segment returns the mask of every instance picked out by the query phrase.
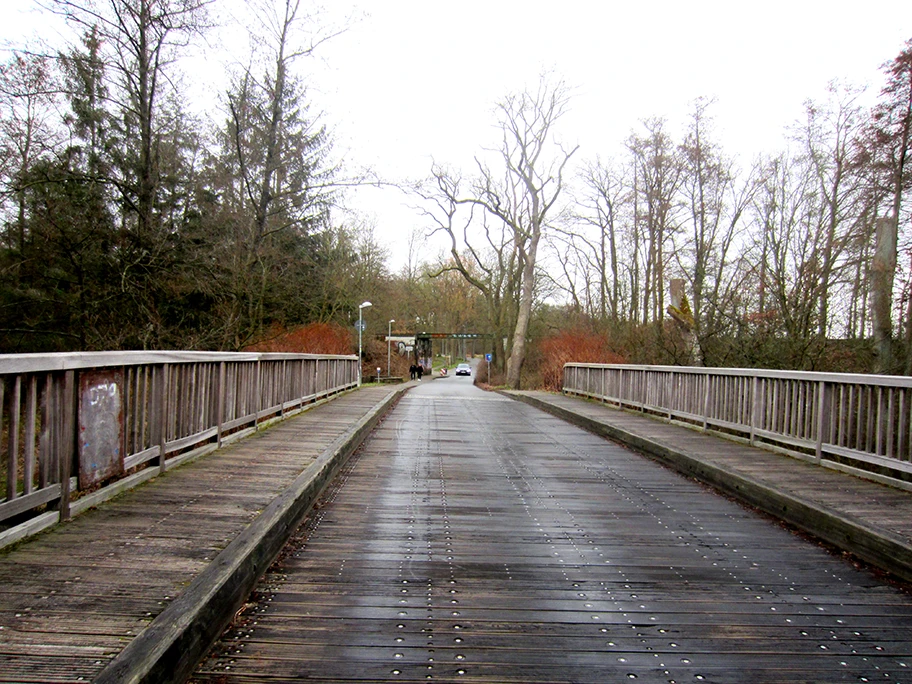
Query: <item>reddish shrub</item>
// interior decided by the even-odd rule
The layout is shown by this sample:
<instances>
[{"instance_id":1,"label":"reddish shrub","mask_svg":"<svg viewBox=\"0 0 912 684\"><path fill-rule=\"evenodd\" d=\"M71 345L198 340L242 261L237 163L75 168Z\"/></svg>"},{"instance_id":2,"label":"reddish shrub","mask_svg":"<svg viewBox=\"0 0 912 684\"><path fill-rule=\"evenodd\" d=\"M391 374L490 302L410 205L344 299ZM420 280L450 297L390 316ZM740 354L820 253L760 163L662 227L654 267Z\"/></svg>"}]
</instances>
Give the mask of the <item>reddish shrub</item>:
<instances>
[{"instance_id":1,"label":"reddish shrub","mask_svg":"<svg viewBox=\"0 0 912 684\"><path fill-rule=\"evenodd\" d=\"M608 348L608 341L605 337L581 330L568 330L544 339L539 344L539 352L540 362L539 367L542 383L547 390L561 391L563 365L569 362L592 363L623 363L624 359L618 354Z\"/></svg>"},{"instance_id":2,"label":"reddish shrub","mask_svg":"<svg viewBox=\"0 0 912 684\"><path fill-rule=\"evenodd\" d=\"M290 330L274 330L269 338L246 348L245 351L327 354L351 354L356 352L352 343L352 334L348 329L336 324L320 323L313 323Z\"/></svg>"}]
</instances>

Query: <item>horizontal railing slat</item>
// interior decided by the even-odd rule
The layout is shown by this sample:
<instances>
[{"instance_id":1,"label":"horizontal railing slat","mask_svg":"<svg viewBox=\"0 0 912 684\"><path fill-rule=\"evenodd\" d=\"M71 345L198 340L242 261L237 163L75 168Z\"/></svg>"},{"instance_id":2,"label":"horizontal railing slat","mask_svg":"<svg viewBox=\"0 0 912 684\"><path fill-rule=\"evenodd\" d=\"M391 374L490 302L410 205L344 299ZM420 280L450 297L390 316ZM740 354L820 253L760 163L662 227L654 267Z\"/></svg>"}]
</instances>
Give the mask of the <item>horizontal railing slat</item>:
<instances>
[{"instance_id":1,"label":"horizontal railing slat","mask_svg":"<svg viewBox=\"0 0 912 684\"><path fill-rule=\"evenodd\" d=\"M159 457L161 451L160 446L156 445L130 455L124 459L124 469L129 470L156 458Z\"/></svg>"},{"instance_id":2,"label":"horizontal railing slat","mask_svg":"<svg viewBox=\"0 0 912 684\"><path fill-rule=\"evenodd\" d=\"M169 454L184 450L210 440L218 434L218 427L213 427L208 429L200 431L182 438L167 442L165 449L166 454Z\"/></svg>"},{"instance_id":3,"label":"horizontal railing slat","mask_svg":"<svg viewBox=\"0 0 912 684\"><path fill-rule=\"evenodd\" d=\"M912 474L912 463L905 462L892 458L880 456L852 449L849 449L830 444L825 444L824 448L827 453L846 457L855 460L864 462L873 465Z\"/></svg>"},{"instance_id":4,"label":"horizontal railing slat","mask_svg":"<svg viewBox=\"0 0 912 684\"><path fill-rule=\"evenodd\" d=\"M248 415L230 421L226 421L223 426L223 429L230 431L242 426L251 425L255 422L255 417L252 415Z\"/></svg>"},{"instance_id":5,"label":"horizontal railing slat","mask_svg":"<svg viewBox=\"0 0 912 684\"><path fill-rule=\"evenodd\" d=\"M32 509L52 502L59 498L61 493L61 488L60 484L54 484L31 493L0 503L0 519L8 519L26 512Z\"/></svg>"}]
</instances>

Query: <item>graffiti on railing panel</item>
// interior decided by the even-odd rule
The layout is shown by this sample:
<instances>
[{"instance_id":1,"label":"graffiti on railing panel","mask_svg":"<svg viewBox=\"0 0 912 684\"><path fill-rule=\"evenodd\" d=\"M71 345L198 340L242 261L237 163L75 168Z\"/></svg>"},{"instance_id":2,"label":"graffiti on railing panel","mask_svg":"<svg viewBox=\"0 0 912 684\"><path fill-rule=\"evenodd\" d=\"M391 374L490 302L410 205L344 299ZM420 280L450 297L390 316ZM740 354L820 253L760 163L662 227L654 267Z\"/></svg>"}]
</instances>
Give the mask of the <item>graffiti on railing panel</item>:
<instances>
[{"instance_id":1,"label":"graffiti on railing panel","mask_svg":"<svg viewBox=\"0 0 912 684\"><path fill-rule=\"evenodd\" d=\"M122 391L124 380L122 370L97 370L82 373L80 377L79 416L79 485L81 489L123 473L124 465L124 455L122 450L124 425Z\"/></svg>"}]
</instances>

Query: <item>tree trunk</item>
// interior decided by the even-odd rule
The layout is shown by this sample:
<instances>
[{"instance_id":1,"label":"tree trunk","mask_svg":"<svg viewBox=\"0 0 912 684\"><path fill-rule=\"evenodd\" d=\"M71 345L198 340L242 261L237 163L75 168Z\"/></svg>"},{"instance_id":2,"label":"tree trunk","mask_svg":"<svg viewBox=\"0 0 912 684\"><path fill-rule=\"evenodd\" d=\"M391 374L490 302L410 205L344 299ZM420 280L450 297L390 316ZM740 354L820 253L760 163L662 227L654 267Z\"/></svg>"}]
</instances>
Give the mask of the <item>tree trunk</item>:
<instances>
[{"instance_id":1,"label":"tree trunk","mask_svg":"<svg viewBox=\"0 0 912 684\"><path fill-rule=\"evenodd\" d=\"M876 246L872 266L872 305L874 337L876 356L876 372L881 373L889 373L893 369L892 346L892 291L897 255L897 241L896 222L890 217L878 219L876 230Z\"/></svg>"},{"instance_id":2,"label":"tree trunk","mask_svg":"<svg viewBox=\"0 0 912 684\"><path fill-rule=\"evenodd\" d=\"M531 318L534 290L535 263L537 250L541 229L537 226L533 230L523 267L519 307L507 369L507 384L511 389L519 390L521 385L521 371L525 358L525 344Z\"/></svg>"}]
</instances>

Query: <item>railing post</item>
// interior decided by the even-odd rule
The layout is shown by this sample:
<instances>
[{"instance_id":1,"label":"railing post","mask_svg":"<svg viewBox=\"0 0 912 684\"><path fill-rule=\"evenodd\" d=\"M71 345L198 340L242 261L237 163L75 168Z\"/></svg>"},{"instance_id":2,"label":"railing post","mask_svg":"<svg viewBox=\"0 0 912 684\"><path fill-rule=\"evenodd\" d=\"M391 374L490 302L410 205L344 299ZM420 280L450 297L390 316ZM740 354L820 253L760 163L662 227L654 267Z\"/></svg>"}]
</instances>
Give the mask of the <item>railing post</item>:
<instances>
[{"instance_id":1,"label":"railing post","mask_svg":"<svg viewBox=\"0 0 912 684\"><path fill-rule=\"evenodd\" d=\"M752 382L750 416L750 444L753 446L756 442L756 438L755 434L758 421L758 405L759 401L758 397L759 381L758 376L752 376Z\"/></svg>"},{"instance_id":2,"label":"railing post","mask_svg":"<svg viewBox=\"0 0 912 684\"><path fill-rule=\"evenodd\" d=\"M703 413L703 422L702 429L705 433L708 428L708 422L711 387L711 383L710 381L711 377L709 373L704 373L704 383L705 387Z\"/></svg>"},{"instance_id":3,"label":"railing post","mask_svg":"<svg viewBox=\"0 0 912 684\"><path fill-rule=\"evenodd\" d=\"M258 430L260 410L262 406L261 399L261 362L258 357L255 367L255 399L254 422L254 427L255 431Z\"/></svg>"},{"instance_id":4,"label":"railing post","mask_svg":"<svg viewBox=\"0 0 912 684\"><path fill-rule=\"evenodd\" d=\"M894 458L894 418L895 396L895 392L892 388L888 390L888 396L886 420L887 431L886 438L886 450L885 455L889 458Z\"/></svg>"},{"instance_id":5,"label":"railing post","mask_svg":"<svg viewBox=\"0 0 912 684\"><path fill-rule=\"evenodd\" d=\"M41 393L41 432L39 438L39 488L42 489L54 482L59 474L59 468L55 459L55 452L52 446L52 421L54 382L54 375L51 371L44 374L43 389ZM0 382L0 398L2 398L2 389L6 383ZM0 406L3 406L2 399L0 399Z\"/></svg>"},{"instance_id":6,"label":"railing post","mask_svg":"<svg viewBox=\"0 0 912 684\"><path fill-rule=\"evenodd\" d=\"M6 497L8 501L18 497L18 468L21 401L21 388L22 376L17 374L14 379L12 391L9 402L9 423L8 446L7 480Z\"/></svg>"},{"instance_id":7,"label":"railing post","mask_svg":"<svg viewBox=\"0 0 912 684\"><path fill-rule=\"evenodd\" d=\"M169 364L162 364L155 369L154 376L153 394L152 401L153 413L151 423L153 430L151 437L151 442L158 445L159 450L158 465L160 474L166 470L166 457L167 423L168 419L167 406Z\"/></svg>"},{"instance_id":8,"label":"railing post","mask_svg":"<svg viewBox=\"0 0 912 684\"><path fill-rule=\"evenodd\" d=\"M33 374L29 378L26 390L26 409L25 438L23 464L23 494L27 495L33 491L34 477L36 466L35 454L36 448L37 405L38 383L37 374Z\"/></svg>"},{"instance_id":9,"label":"railing post","mask_svg":"<svg viewBox=\"0 0 912 684\"><path fill-rule=\"evenodd\" d=\"M645 405L646 389L648 385L648 375L647 370L643 369L633 376L634 385L633 392L641 412L645 412Z\"/></svg>"},{"instance_id":10,"label":"railing post","mask_svg":"<svg viewBox=\"0 0 912 684\"><path fill-rule=\"evenodd\" d=\"M217 414L216 418L217 428L217 446L221 449L222 443L224 417L226 386L226 364L224 360L219 363L219 371L217 385L217 406L216 410Z\"/></svg>"},{"instance_id":11,"label":"railing post","mask_svg":"<svg viewBox=\"0 0 912 684\"><path fill-rule=\"evenodd\" d=\"M0 375L0 436L2 436L3 424L3 419L6 382L4 378ZM10 456L7 457L8 464L12 462L13 458ZM45 426L42 427L45 429Z\"/></svg>"},{"instance_id":12,"label":"railing post","mask_svg":"<svg viewBox=\"0 0 912 684\"><path fill-rule=\"evenodd\" d=\"M160 443L161 451L160 471L163 473L166 469L168 430L170 423L171 395L171 371L172 369L170 364L164 364L162 370L162 390L161 405L162 417Z\"/></svg>"},{"instance_id":13,"label":"railing post","mask_svg":"<svg viewBox=\"0 0 912 684\"><path fill-rule=\"evenodd\" d=\"M282 417L285 415L285 401L287 388L285 387L287 379L287 361L283 359L281 363L281 388L279 388L277 393L279 398L279 416Z\"/></svg>"},{"instance_id":14,"label":"railing post","mask_svg":"<svg viewBox=\"0 0 912 684\"><path fill-rule=\"evenodd\" d=\"M61 438L59 442L59 466L61 493L59 508L60 521L70 520L70 482L72 463L75 456L78 452L79 425L78 410L79 403L78 396L78 379L75 371L66 371L64 375L62 393L58 393L56 425L59 426Z\"/></svg>"},{"instance_id":15,"label":"railing post","mask_svg":"<svg viewBox=\"0 0 912 684\"><path fill-rule=\"evenodd\" d=\"M823 445L825 438L825 422L828 406L826 386L826 382L822 380L818 384L818 399L817 436L815 450L816 463L820 464L822 459Z\"/></svg>"},{"instance_id":16,"label":"railing post","mask_svg":"<svg viewBox=\"0 0 912 684\"><path fill-rule=\"evenodd\" d=\"M119 447L121 456L120 459L122 464L124 458L130 453L128 448L129 444L130 421L135 419L135 404L137 403L134 396L133 407L129 400L131 392L130 374L127 367L124 366L119 368L120 376L123 380L123 384L119 389L122 398L123 424L121 430ZM78 433L78 426L76 430Z\"/></svg>"}]
</instances>

